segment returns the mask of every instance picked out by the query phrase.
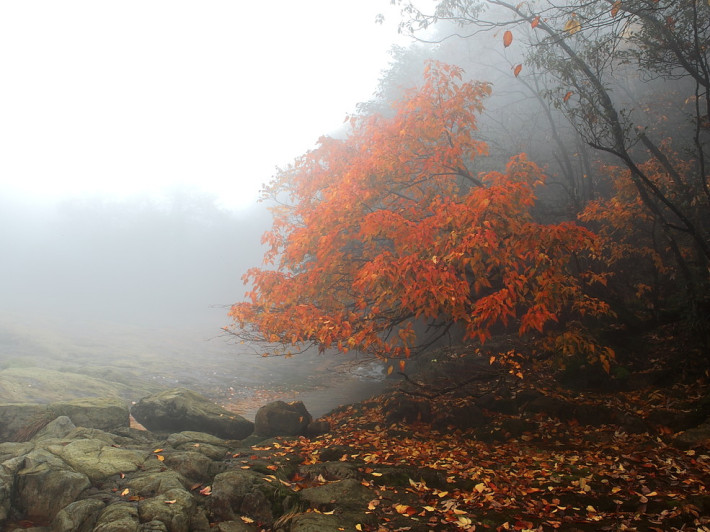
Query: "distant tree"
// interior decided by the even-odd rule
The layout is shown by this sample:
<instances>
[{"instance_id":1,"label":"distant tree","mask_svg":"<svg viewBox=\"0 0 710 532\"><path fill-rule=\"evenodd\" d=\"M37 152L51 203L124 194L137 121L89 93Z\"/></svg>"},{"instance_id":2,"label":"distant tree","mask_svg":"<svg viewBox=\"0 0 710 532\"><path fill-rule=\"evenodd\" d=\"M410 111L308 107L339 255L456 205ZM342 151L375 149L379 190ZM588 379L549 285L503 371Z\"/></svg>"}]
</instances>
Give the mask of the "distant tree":
<instances>
[{"instance_id":1,"label":"distant tree","mask_svg":"<svg viewBox=\"0 0 710 532\"><path fill-rule=\"evenodd\" d=\"M570 342L606 365L611 353L599 348L583 334L582 321L609 314L608 305L588 294L588 286L605 282L578 258L599 252L596 235L574 223L540 224L529 213L535 202L535 190L545 178L539 168L523 154L513 157L502 172L471 173L471 162L488 151L487 145L475 138L477 117L490 90L488 84L461 81L462 69L432 61L426 66L423 85L407 92L386 115L374 114L351 117L352 132L346 139L321 138L319 146L276 175L264 197L287 202L275 208L273 228L263 236L268 248L265 267L251 269L244 281L252 285L245 302L232 306L236 334L248 339L284 344L314 343L321 347L368 352L381 357L403 357L459 326L467 337L486 341L496 325L513 327L520 334L551 334L545 341L558 347Z\"/></svg>"}]
</instances>

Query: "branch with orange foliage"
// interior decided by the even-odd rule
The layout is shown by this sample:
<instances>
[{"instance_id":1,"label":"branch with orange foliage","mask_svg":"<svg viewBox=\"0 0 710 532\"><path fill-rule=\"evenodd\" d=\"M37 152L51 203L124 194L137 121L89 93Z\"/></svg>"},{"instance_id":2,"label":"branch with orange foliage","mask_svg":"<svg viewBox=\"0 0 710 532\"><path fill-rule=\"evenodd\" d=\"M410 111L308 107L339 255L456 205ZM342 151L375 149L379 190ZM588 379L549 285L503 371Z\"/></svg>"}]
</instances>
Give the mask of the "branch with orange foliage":
<instances>
[{"instance_id":1,"label":"branch with orange foliage","mask_svg":"<svg viewBox=\"0 0 710 532\"><path fill-rule=\"evenodd\" d=\"M442 328L457 326L466 337L486 341L495 325L515 326L519 334L546 332L563 315L600 317L611 312L605 303L586 294L588 285L600 279L590 271L579 269L574 257L597 252L598 240L592 232L572 223L549 225L537 223L529 212L536 201L535 188L545 180L540 169L523 154L511 158L503 172L475 173L472 169L476 158L487 153L487 144L475 138L477 116L490 89L487 84L464 81L460 68L434 62L427 65L424 83L394 105L391 116L374 115L350 117L351 134L345 139L322 138L317 148L298 159L291 167L280 172L266 191L266 198L288 198L289 204L275 208L273 227L263 238L269 247L264 267L250 270L244 280L252 285L246 302L235 304L230 311L237 334L281 344L308 342L327 348L368 352L384 358L406 356L424 340L419 324Z\"/></svg>"}]
</instances>

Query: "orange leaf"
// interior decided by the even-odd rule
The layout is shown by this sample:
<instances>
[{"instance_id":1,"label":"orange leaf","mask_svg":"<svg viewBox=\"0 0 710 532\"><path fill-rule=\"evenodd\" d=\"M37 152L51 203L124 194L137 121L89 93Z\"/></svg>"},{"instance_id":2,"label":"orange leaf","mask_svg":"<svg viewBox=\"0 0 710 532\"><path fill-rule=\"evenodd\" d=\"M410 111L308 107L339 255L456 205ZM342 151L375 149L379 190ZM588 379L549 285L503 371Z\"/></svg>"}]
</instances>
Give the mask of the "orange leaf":
<instances>
[{"instance_id":1,"label":"orange leaf","mask_svg":"<svg viewBox=\"0 0 710 532\"><path fill-rule=\"evenodd\" d=\"M616 17L616 16L618 13L621 6L621 1L619 0L617 0L613 5L611 9L611 13L612 17Z\"/></svg>"},{"instance_id":2,"label":"orange leaf","mask_svg":"<svg viewBox=\"0 0 710 532\"><path fill-rule=\"evenodd\" d=\"M515 77L518 77L522 69L522 64L518 64L514 69L514 71L513 72Z\"/></svg>"},{"instance_id":3,"label":"orange leaf","mask_svg":"<svg viewBox=\"0 0 710 532\"><path fill-rule=\"evenodd\" d=\"M391 364L387 369L387 375L391 375L394 369L394 368Z\"/></svg>"},{"instance_id":4,"label":"orange leaf","mask_svg":"<svg viewBox=\"0 0 710 532\"><path fill-rule=\"evenodd\" d=\"M507 30L506 30L503 37L503 41L504 47L506 47L510 46L513 40L513 35L511 31Z\"/></svg>"},{"instance_id":5,"label":"orange leaf","mask_svg":"<svg viewBox=\"0 0 710 532\"><path fill-rule=\"evenodd\" d=\"M563 102L567 102L569 100L573 93L573 91L568 91L563 98Z\"/></svg>"},{"instance_id":6,"label":"orange leaf","mask_svg":"<svg viewBox=\"0 0 710 532\"><path fill-rule=\"evenodd\" d=\"M539 25L540 21L540 16L536 16L531 22L531 26L532 28L536 28Z\"/></svg>"},{"instance_id":7,"label":"orange leaf","mask_svg":"<svg viewBox=\"0 0 710 532\"><path fill-rule=\"evenodd\" d=\"M575 18L571 18L571 19L567 21L564 27L564 31L568 32L571 36L572 35L576 33L581 30L581 25L579 21Z\"/></svg>"},{"instance_id":8,"label":"orange leaf","mask_svg":"<svg viewBox=\"0 0 710 532\"><path fill-rule=\"evenodd\" d=\"M399 363L399 369L402 373L404 370L406 365L406 361L404 360L400 360Z\"/></svg>"}]
</instances>

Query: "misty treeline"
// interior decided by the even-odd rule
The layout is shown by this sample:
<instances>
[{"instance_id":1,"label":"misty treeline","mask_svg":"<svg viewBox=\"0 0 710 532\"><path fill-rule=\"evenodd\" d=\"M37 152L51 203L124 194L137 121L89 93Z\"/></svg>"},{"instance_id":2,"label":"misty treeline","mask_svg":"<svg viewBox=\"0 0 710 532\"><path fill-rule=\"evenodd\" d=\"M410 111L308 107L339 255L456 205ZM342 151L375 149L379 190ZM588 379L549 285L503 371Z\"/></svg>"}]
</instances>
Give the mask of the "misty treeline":
<instances>
[{"instance_id":1,"label":"misty treeline","mask_svg":"<svg viewBox=\"0 0 710 532\"><path fill-rule=\"evenodd\" d=\"M41 318L53 316L73 319L78 326L91 320L115 321L150 327L185 327L211 325L216 334L225 322L225 306L245 291L239 278L249 265L260 260L259 237L268 224L268 216L263 208L232 211L219 207L215 197L193 189L176 188L162 196L138 196L116 199L101 197L84 197L43 204L6 195L0 201L0 247L4 259L0 262L1 310L35 317L39 328Z\"/></svg>"},{"instance_id":2,"label":"misty treeline","mask_svg":"<svg viewBox=\"0 0 710 532\"><path fill-rule=\"evenodd\" d=\"M271 267L250 270L251 300L231 308L238 335L284 344L304 342L345 350L358 349L386 357L407 355L436 338L487 338L492 333L511 330L535 340L541 354L584 354L607 367L613 354L597 342L600 328L630 329L677 320L693 333L707 334L710 311L710 191L707 174L707 145L710 126L710 66L708 59L710 8L706 2L661 0L534 1L515 3L498 0L443 0L429 4L398 0L402 15L401 30L415 37L413 45L394 49L391 67L383 74L375 99L361 104L349 120L346 138L322 138L318 146L278 173L264 195L282 202L266 239Z\"/></svg>"}]
</instances>

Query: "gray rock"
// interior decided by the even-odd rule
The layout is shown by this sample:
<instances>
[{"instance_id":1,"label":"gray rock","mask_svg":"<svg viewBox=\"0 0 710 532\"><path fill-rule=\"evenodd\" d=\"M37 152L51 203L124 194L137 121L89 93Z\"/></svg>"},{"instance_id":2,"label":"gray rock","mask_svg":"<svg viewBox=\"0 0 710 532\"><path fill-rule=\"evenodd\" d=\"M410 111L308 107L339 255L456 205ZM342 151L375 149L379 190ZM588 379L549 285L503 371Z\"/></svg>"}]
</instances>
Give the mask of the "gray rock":
<instances>
[{"instance_id":1,"label":"gray rock","mask_svg":"<svg viewBox=\"0 0 710 532\"><path fill-rule=\"evenodd\" d=\"M22 461L22 466L16 474L15 485L17 508L28 520L41 522L53 520L60 510L76 500L79 494L91 485L89 479L86 475L73 470L62 460L45 450L37 450L25 455Z\"/></svg>"},{"instance_id":2,"label":"gray rock","mask_svg":"<svg viewBox=\"0 0 710 532\"><path fill-rule=\"evenodd\" d=\"M275 401L262 406L257 412L255 419L255 425L254 432L262 436L270 437L279 436L289 436L306 435L309 424L312 422L312 417L301 401L286 403L282 401Z\"/></svg>"},{"instance_id":3,"label":"gray rock","mask_svg":"<svg viewBox=\"0 0 710 532\"><path fill-rule=\"evenodd\" d=\"M104 509L105 505L102 501L91 499L86 499L71 503L59 512L52 523L52 532L91 532L94 528L100 512Z\"/></svg>"},{"instance_id":4,"label":"gray rock","mask_svg":"<svg viewBox=\"0 0 710 532\"><path fill-rule=\"evenodd\" d=\"M241 521L231 521L224 521L218 524L216 528L217 532L255 532L259 529L257 527L247 524Z\"/></svg>"},{"instance_id":5,"label":"gray rock","mask_svg":"<svg viewBox=\"0 0 710 532\"><path fill-rule=\"evenodd\" d=\"M212 493L207 502L208 510L214 520L234 520L241 514L267 525L273 524L275 520L296 505L299 498L297 494L284 486L279 482L267 482L262 475L249 470L236 470L225 472L215 476L212 486Z\"/></svg>"},{"instance_id":6,"label":"gray rock","mask_svg":"<svg viewBox=\"0 0 710 532\"><path fill-rule=\"evenodd\" d=\"M374 498L374 493L362 485L359 480L352 478L348 478L343 480L329 483L319 486L304 489L299 492L303 499L315 506L331 509L335 507L353 509L366 509L370 500Z\"/></svg>"},{"instance_id":7,"label":"gray rock","mask_svg":"<svg viewBox=\"0 0 710 532\"><path fill-rule=\"evenodd\" d=\"M172 489L160 495L152 498L139 501L138 506L138 512L141 522L147 522L158 521L163 523L166 527L168 532L189 532L190 528L190 517L195 513L196 503L191 494L183 489Z\"/></svg>"},{"instance_id":8,"label":"gray rock","mask_svg":"<svg viewBox=\"0 0 710 532\"><path fill-rule=\"evenodd\" d=\"M0 404L0 442L13 441L27 441L40 429L48 423L53 418L46 405L13 403Z\"/></svg>"},{"instance_id":9,"label":"gray rock","mask_svg":"<svg viewBox=\"0 0 710 532\"><path fill-rule=\"evenodd\" d=\"M218 446L227 447L227 442L223 439L207 433L192 431L182 431L182 432L170 434L166 440L166 444L178 449L187 444L191 445L200 444L208 444L214 446Z\"/></svg>"},{"instance_id":10,"label":"gray rock","mask_svg":"<svg viewBox=\"0 0 710 532\"><path fill-rule=\"evenodd\" d=\"M108 505L101 513L93 532L140 532L140 524L138 516L138 510L136 506L127 502L121 502Z\"/></svg>"},{"instance_id":11,"label":"gray rock","mask_svg":"<svg viewBox=\"0 0 710 532\"><path fill-rule=\"evenodd\" d=\"M145 450L141 451L117 448L99 439L82 439L59 444L48 445L47 449L68 464L75 470L85 475L92 481L98 481L119 473L126 473L135 471L144 464L151 453Z\"/></svg>"},{"instance_id":12,"label":"gray rock","mask_svg":"<svg viewBox=\"0 0 710 532\"><path fill-rule=\"evenodd\" d=\"M76 427L69 417L65 416L60 416L52 421L43 428L31 439L36 442L42 440L55 439L59 439L63 438L73 431Z\"/></svg>"},{"instance_id":13,"label":"gray rock","mask_svg":"<svg viewBox=\"0 0 710 532\"><path fill-rule=\"evenodd\" d=\"M366 515L347 513L336 515L327 515L310 512L296 515L291 521L290 532L337 532L345 530L353 530L355 525L359 523L362 524L374 525L372 518Z\"/></svg>"},{"instance_id":14,"label":"gray rock","mask_svg":"<svg viewBox=\"0 0 710 532\"><path fill-rule=\"evenodd\" d=\"M142 399L130 410L136 420L149 430L160 432L168 432L197 431L217 436L221 438L240 440L250 435L253 431L254 425L243 417L228 411L213 403L203 396L187 389L179 388L157 393Z\"/></svg>"},{"instance_id":15,"label":"gray rock","mask_svg":"<svg viewBox=\"0 0 710 532\"><path fill-rule=\"evenodd\" d=\"M108 430L129 426L129 410L127 406L121 399L110 398L82 398L70 401L53 403L48 407L57 416L68 416L76 426Z\"/></svg>"},{"instance_id":16,"label":"gray rock","mask_svg":"<svg viewBox=\"0 0 710 532\"><path fill-rule=\"evenodd\" d=\"M164 522L157 520L153 520L143 524L139 527L141 532L168 532L168 528Z\"/></svg>"},{"instance_id":17,"label":"gray rock","mask_svg":"<svg viewBox=\"0 0 710 532\"><path fill-rule=\"evenodd\" d=\"M130 478L126 485L132 494L146 498L155 496L174 489L184 489L186 481L182 475L175 471L168 470L166 471L160 471L146 472Z\"/></svg>"},{"instance_id":18,"label":"gray rock","mask_svg":"<svg viewBox=\"0 0 710 532\"><path fill-rule=\"evenodd\" d=\"M194 451L188 451L184 452L174 452L166 455L165 464L191 482L207 482L213 478L216 474L223 472L226 468L226 464L214 461L200 452Z\"/></svg>"}]
</instances>

